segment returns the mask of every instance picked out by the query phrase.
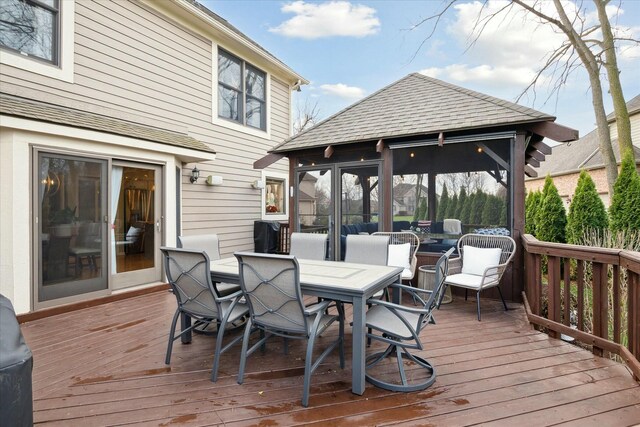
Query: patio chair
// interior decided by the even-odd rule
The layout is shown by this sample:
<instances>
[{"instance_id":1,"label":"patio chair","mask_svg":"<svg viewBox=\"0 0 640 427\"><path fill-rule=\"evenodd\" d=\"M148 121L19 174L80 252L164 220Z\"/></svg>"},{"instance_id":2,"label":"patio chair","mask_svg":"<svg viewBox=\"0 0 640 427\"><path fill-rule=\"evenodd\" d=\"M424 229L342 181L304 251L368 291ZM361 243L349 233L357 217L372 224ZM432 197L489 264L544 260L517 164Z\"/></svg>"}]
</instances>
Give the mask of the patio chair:
<instances>
[{"instance_id":1,"label":"patio chair","mask_svg":"<svg viewBox=\"0 0 640 427\"><path fill-rule=\"evenodd\" d=\"M266 340L274 335L290 339L307 340L302 405L308 407L311 375L328 354L337 347L339 348L340 366L344 369L344 314L339 305L337 316L324 313L330 302L326 301L305 308L300 285L299 263L295 257L288 255L245 253L240 252L235 254L239 263L239 274L241 286L249 307L250 316L245 328L238 379L238 383L242 385L247 357L260 348L264 350ZM336 320L340 323L338 338L330 343L320 356L313 362L313 350L316 339ZM261 338L249 349L249 335L256 330L261 331Z\"/></svg>"},{"instance_id":2,"label":"patio chair","mask_svg":"<svg viewBox=\"0 0 640 427\"><path fill-rule=\"evenodd\" d=\"M346 240L346 250L344 262L374 265L387 265L389 248L389 236L373 235L347 235ZM379 291L373 296L378 298L384 295L386 291Z\"/></svg>"},{"instance_id":3,"label":"patio chair","mask_svg":"<svg viewBox=\"0 0 640 427\"><path fill-rule=\"evenodd\" d=\"M387 390L407 392L422 390L427 388L435 382L436 374L435 368L425 359L419 356L411 354L409 350L424 350L420 337L421 330L428 323L433 323L433 310L439 306L443 296L445 287L445 279L448 269L449 258L455 249L451 248L438 259L436 266L436 282L433 290L425 290L400 284L390 285L411 295L422 307L408 307L377 299L367 300L372 307L366 313L366 325L369 329L368 338L388 344L386 350L370 354L366 359L366 380L376 386ZM382 378L384 376L388 377L390 373L386 366L382 369L384 374L374 373L375 367L385 360L389 361L395 357L399 381L392 382ZM419 379L408 379L405 370L405 364L412 362L427 371L427 378L414 371L411 376Z\"/></svg>"},{"instance_id":4,"label":"patio chair","mask_svg":"<svg viewBox=\"0 0 640 427\"><path fill-rule=\"evenodd\" d=\"M509 263L515 255L516 247L515 241L510 236L467 234L461 237L458 242L458 252L460 256L451 261L449 273L446 280L447 285L465 288L465 301L469 289L476 291L477 311L478 322L481 320L480 299L480 292L488 288L497 287L501 299L506 312L508 308L504 299L499 285L502 277Z\"/></svg>"},{"instance_id":5,"label":"patio chair","mask_svg":"<svg viewBox=\"0 0 640 427\"><path fill-rule=\"evenodd\" d=\"M243 338L241 334L222 347L225 331L227 326L241 320L247 316L249 312L248 306L239 302L243 295L241 291L225 296L220 295L213 286L210 274L210 261L206 252L175 248L161 247L164 256L165 270L167 278L177 300L177 308L172 321L165 361L166 365L170 364L173 342L180 337L191 332L198 325L216 323L217 327L216 342L211 378L212 383L216 381L221 354L225 352ZM175 330L179 315L183 318L181 331L176 335ZM197 320L192 326L191 319Z\"/></svg>"},{"instance_id":6,"label":"patio chair","mask_svg":"<svg viewBox=\"0 0 640 427\"><path fill-rule=\"evenodd\" d=\"M325 260L326 256L327 238L327 234L292 232L290 240L290 249L289 254L299 259L321 260Z\"/></svg>"},{"instance_id":7,"label":"patio chair","mask_svg":"<svg viewBox=\"0 0 640 427\"><path fill-rule=\"evenodd\" d=\"M417 254L420 244L420 239L414 232L376 232L372 235L380 235L389 237L389 244L387 265L392 266L403 267L403 271L401 277L403 281L408 281L410 286L415 274L417 263Z\"/></svg>"},{"instance_id":8,"label":"patio chair","mask_svg":"<svg viewBox=\"0 0 640 427\"><path fill-rule=\"evenodd\" d=\"M183 236L178 236L179 246L186 249L205 251L209 257L210 260L218 260L221 258L219 250L219 239L217 234L201 234L203 235ZM236 284L224 283L213 283L220 295L225 296L240 291L240 286Z\"/></svg>"}]
</instances>

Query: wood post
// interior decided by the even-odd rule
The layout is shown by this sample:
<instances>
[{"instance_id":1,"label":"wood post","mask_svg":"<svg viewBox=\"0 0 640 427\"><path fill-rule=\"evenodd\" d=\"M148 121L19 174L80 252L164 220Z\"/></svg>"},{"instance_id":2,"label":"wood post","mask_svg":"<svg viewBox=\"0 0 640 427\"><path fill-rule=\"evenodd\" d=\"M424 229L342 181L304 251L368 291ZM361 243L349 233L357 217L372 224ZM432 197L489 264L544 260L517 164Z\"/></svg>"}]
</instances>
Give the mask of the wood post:
<instances>
[{"instance_id":1,"label":"wood post","mask_svg":"<svg viewBox=\"0 0 640 427\"><path fill-rule=\"evenodd\" d=\"M560 323L561 317L560 288L560 279L561 275L560 264L561 259L554 256L548 256L548 319L554 322ZM549 334L552 338L557 338L559 337L556 331L550 331Z\"/></svg>"}]
</instances>

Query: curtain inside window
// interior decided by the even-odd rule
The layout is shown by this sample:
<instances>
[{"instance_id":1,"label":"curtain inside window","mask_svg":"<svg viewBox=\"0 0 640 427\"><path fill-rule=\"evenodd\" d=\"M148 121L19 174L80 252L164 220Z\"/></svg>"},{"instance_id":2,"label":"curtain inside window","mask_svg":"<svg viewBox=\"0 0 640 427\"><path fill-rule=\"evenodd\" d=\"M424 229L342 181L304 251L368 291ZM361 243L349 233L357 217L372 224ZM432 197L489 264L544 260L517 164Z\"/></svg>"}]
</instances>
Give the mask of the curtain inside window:
<instances>
[{"instance_id":1,"label":"curtain inside window","mask_svg":"<svg viewBox=\"0 0 640 427\"><path fill-rule=\"evenodd\" d=\"M112 193L110 213L112 221L111 228L111 274L117 274L116 249L115 225L122 183L123 167L119 166L113 166L111 174L111 185Z\"/></svg>"}]
</instances>

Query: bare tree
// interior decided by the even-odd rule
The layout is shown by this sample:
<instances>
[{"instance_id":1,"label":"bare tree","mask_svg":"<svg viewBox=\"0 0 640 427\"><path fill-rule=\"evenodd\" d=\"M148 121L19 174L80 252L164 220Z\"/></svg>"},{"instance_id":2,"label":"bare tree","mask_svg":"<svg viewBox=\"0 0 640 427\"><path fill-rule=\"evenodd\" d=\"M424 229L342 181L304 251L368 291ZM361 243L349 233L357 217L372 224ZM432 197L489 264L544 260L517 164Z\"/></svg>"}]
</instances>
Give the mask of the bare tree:
<instances>
[{"instance_id":1,"label":"bare tree","mask_svg":"<svg viewBox=\"0 0 640 427\"><path fill-rule=\"evenodd\" d=\"M316 101L312 104L307 96L303 103L299 102L296 103L296 116L293 125L293 134L295 135L310 127L314 126L317 122L320 111L318 107L318 101Z\"/></svg>"},{"instance_id":2,"label":"bare tree","mask_svg":"<svg viewBox=\"0 0 640 427\"><path fill-rule=\"evenodd\" d=\"M576 70L584 68L588 75L591 88L592 100L598 130L599 148L605 165L609 189L609 193L613 195L613 185L617 177L617 166L612 146L609 128L604 107L604 96L601 80L601 68L604 67L609 84L609 92L612 98L617 125L619 146L621 154L629 151L633 154L630 130L630 121L619 76L620 71L617 64L616 45L621 42L640 43L632 38L619 36L614 33L605 9L611 0L593 0L597 11L598 21L595 25L589 25L585 17L586 13L582 1L575 3L575 9L568 13L567 3L560 0L553 0L556 14L546 13L543 8L550 3L540 0L511 0L495 13L479 14L473 29L473 35L469 48L473 46L489 23L495 19L499 22L516 10L525 11L532 15L526 19L536 19L540 25L550 25L566 37L562 44L554 50L550 52L530 83L522 92L518 99L530 90L535 93L536 86L543 76L550 74L551 94L558 95L561 88ZM450 0L440 12L421 21L416 27L429 22L433 22L433 28L425 41L432 37L437 26L444 15L458 0ZM483 11L487 7L489 0L483 0ZM600 32L601 39L596 38Z\"/></svg>"}]
</instances>

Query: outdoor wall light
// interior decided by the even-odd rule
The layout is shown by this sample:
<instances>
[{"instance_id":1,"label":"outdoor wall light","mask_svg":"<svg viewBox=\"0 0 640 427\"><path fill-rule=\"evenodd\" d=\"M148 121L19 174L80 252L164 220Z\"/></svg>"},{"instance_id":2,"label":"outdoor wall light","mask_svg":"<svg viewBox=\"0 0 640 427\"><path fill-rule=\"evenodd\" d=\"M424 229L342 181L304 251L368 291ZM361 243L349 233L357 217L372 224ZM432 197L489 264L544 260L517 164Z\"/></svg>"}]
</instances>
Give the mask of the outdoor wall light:
<instances>
[{"instance_id":1,"label":"outdoor wall light","mask_svg":"<svg viewBox=\"0 0 640 427\"><path fill-rule=\"evenodd\" d=\"M195 165L191 172L190 182L193 184L193 183L197 182L198 178L199 178L200 172Z\"/></svg>"},{"instance_id":2,"label":"outdoor wall light","mask_svg":"<svg viewBox=\"0 0 640 427\"><path fill-rule=\"evenodd\" d=\"M265 182L262 180L254 180L251 185L252 185L253 188L258 189L263 189L265 186Z\"/></svg>"},{"instance_id":3,"label":"outdoor wall light","mask_svg":"<svg viewBox=\"0 0 640 427\"><path fill-rule=\"evenodd\" d=\"M221 176L217 176L209 175L206 180L206 184L212 186L218 185L222 185L223 183L223 177Z\"/></svg>"}]
</instances>

